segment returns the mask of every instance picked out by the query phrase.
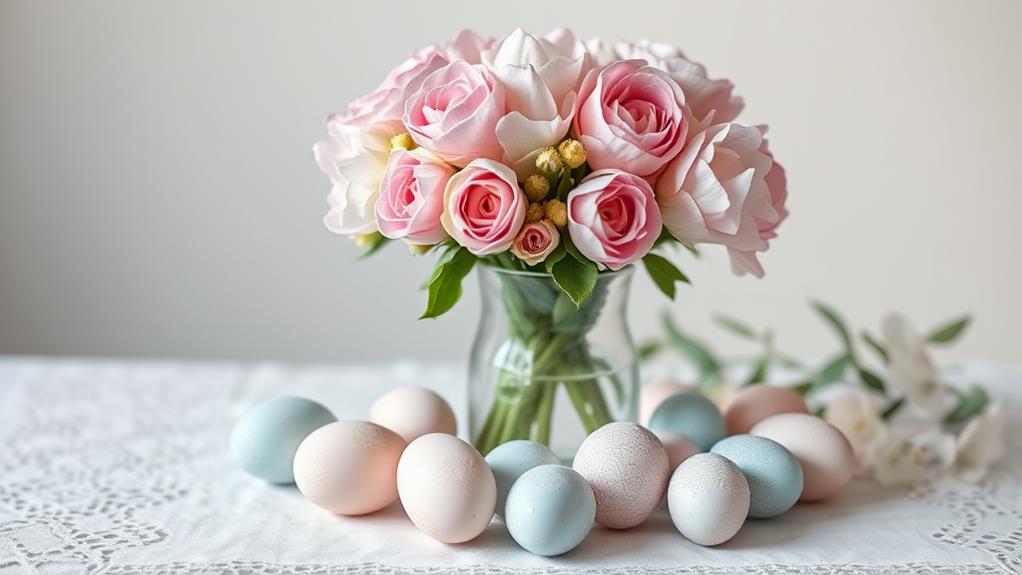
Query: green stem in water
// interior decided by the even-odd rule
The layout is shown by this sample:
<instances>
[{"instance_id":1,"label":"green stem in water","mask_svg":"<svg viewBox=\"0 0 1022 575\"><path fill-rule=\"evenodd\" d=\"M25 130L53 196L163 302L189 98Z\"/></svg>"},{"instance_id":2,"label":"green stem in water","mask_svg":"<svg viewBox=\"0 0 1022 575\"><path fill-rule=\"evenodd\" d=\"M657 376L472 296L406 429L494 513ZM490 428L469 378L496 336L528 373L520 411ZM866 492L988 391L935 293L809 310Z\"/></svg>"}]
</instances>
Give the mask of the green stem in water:
<instances>
[{"instance_id":1,"label":"green stem in water","mask_svg":"<svg viewBox=\"0 0 1022 575\"><path fill-rule=\"evenodd\" d=\"M539 406L537 410L537 422L536 441L545 445L549 445L554 403L557 386L557 382L545 382Z\"/></svg>"}]
</instances>

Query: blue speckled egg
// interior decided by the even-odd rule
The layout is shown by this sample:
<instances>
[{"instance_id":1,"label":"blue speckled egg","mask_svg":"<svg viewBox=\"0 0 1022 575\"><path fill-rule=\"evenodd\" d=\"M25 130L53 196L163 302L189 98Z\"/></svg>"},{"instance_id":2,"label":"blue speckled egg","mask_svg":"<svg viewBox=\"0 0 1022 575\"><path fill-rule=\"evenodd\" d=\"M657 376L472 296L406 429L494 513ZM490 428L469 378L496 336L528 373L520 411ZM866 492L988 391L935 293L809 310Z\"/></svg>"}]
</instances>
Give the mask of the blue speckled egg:
<instances>
[{"instance_id":1,"label":"blue speckled egg","mask_svg":"<svg viewBox=\"0 0 1022 575\"><path fill-rule=\"evenodd\" d=\"M730 460L738 466L747 478L750 489L750 504L749 517L758 518L769 518L782 514L793 506L802 494L803 486L803 472L797 460L785 447L774 441L763 437L748 435L737 435L724 439L713 446L712 451Z\"/></svg>"},{"instance_id":2,"label":"blue speckled egg","mask_svg":"<svg viewBox=\"0 0 1022 575\"><path fill-rule=\"evenodd\" d=\"M254 406L240 418L233 428L230 440L230 447L233 458L242 468L259 479L276 484L289 484L294 482L293 463L298 446L310 433L325 425L336 421L336 417L324 406L314 401L296 397L278 397L266 400Z\"/></svg>"},{"instance_id":3,"label":"blue speckled egg","mask_svg":"<svg viewBox=\"0 0 1022 575\"><path fill-rule=\"evenodd\" d=\"M512 538L526 550L537 555L552 556L563 554L573 549L583 541L593 525L596 514L596 503L594 494L589 484L577 471L561 465L549 464L535 467L525 472L514 484L508 496L505 521Z\"/></svg>"},{"instance_id":4,"label":"blue speckled egg","mask_svg":"<svg viewBox=\"0 0 1022 575\"><path fill-rule=\"evenodd\" d=\"M503 517L508 494L516 480L525 472L540 465L560 463L548 446L536 442L525 440L514 440L502 444L493 449L485 458L496 479L497 489L497 498L496 511L497 515Z\"/></svg>"},{"instance_id":5,"label":"blue speckled egg","mask_svg":"<svg viewBox=\"0 0 1022 575\"><path fill-rule=\"evenodd\" d=\"M672 432L686 436L703 451L709 451L711 447L726 436L725 423L719 410L712 401L699 394L686 392L671 395L656 408L650 418L649 429L655 432Z\"/></svg>"}]
</instances>

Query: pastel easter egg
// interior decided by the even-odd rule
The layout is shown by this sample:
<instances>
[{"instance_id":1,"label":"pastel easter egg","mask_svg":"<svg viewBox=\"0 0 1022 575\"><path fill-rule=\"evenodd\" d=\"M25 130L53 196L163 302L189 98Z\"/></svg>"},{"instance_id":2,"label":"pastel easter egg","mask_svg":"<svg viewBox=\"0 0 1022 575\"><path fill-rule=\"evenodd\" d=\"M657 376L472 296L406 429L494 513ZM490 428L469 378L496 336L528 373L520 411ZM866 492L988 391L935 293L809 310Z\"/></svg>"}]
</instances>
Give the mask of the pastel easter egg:
<instances>
[{"instance_id":1,"label":"pastel easter egg","mask_svg":"<svg viewBox=\"0 0 1022 575\"><path fill-rule=\"evenodd\" d=\"M294 482L293 465L295 454L301 442L313 431L337 419L324 405L307 399L286 396L268 399L249 409L234 425L230 439L230 451L235 462L251 475L270 483L289 484Z\"/></svg>"},{"instance_id":2,"label":"pastel easter egg","mask_svg":"<svg viewBox=\"0 0 1022 575\"><path fill-rule=\"evenodd\" d=\"M596 521L608 528L621 529L633 527L645 521L656 508L662 497L669 474L669 461L666 451L661 443L653 433L638 424L623 422L612 422L601 427L588 436L579 447L572 466L590 484L596 499Z\"/></svg>"},{"instance_id":3,"label":"pastel easter egg","mask_svg":"<svg viewBox=\"0 0 1022 575\"><path fill-rule=\"evenodd\" d=\"M542 465L560 463L548 446L536 442L525 440L514 440L501 444L492 450L486 455L485 459L495 477L497 488L496 514L500 516L504 515L506 501L512 486L521 475L532 468Z\"/></svg>"},{"instance_id":4,"label":"pastel easter egg","mask_svg":"<svg viewBox=\"0 0 1022 575\"><path fill-rule=\"evenodd\" d=\"M725 425L719 410L713 402L701 395L693 393L677 393L664 400L654 411L650 419L649 428L655 432L671 432L686 436L702 451L708 451L714 444L725 436Z\"/></svg>"},{"instance_id":5,"label":"pastel easter egg","mask_svg":"<svg viewBox=\"0 0 1022 575\"><path fill-rule=\"evenodd\" d=\"M687 392L696 393L699 391L693 386L684 384L669 378L665 378L657 381L640 386L639 391L639 423L643 425L648 425L650 417L655 409L668 397L674 394Z\"/></svg>"},{"instance_id":6,"label":"pastel easter egg","mask_svg":"<svg viewBox=\"0 0 1022 575\"><path fill-rule=\"evenodd\" d=\"M728 435L747 434L757 423L771 416L783 413L799 413L808 414L809 410L802 396L791 389L763 384L757 384L740 388L729 396L725 402L722 409Z\"/></svg>"},{"instance_id":7,"label":"pastel easter egg","mask_svg":"<svg viewBox=\"0 0 1022 575\"><path fill-rule=\"evenodd\" d=\"M376 400L369 409L368 420L388 428L402 436L409 443L421 436L430 433L444 433L455 435L457 431L455 416L450 406L441 396L426 388L409 386L391 390Z\"/></svg>"},{"instance_id":8,"label":"pastel easter egg","mask_svg":"<svg viewBox=\"0 0 1022 575\"><path fill-rule=\"evenodd\" d=\"M750 503L749 516L755 518L768 518L777 516L787 511L797 502L802 493L803 485L803 472L797 460L786 448L772 440L762 437L750 435L735 435L718 442L710 451L728 459L739 467L748 481L750 492Z\"/></svg>"},{"instance_id":9,"label":"pastel easter egg","mask_svg":"<svg viewBox=\"0 0 1022 575\"><path fill-rule=\"evenodd\" d=\"M592 527L596 513L596 501L591 487L583 477L570 468L556 464L547 464L528 469L514 484L507 498L506 523L512 538L521 546L532 553L545 556L561 555L573 549L583 541Z\"/></svg>"},{"instance_id":10,"label":"pastel easter egg","mask_svg":"<svg viewBox=\"0 0 1022 575\"><path fill-rule=\"evenodd\" d=\"M700 545L711 546L726 542L740 530L748 514L750 503L750 488L745 477L736 465L722 456L712 453L695 454L683 462L673 474L668 489L667 498L670 515L675 526L686 538Z\"/></svg>"},{"instance_id":11,"label":"pastel easter egg","mask_svg":"<svg viewBox=\"0 0 1022 575\"><path fill-rule=\"evenodd\" d=\"M750 433L773 440L786 448L798 461L803 471L804 485L800 501L819 501L836 495L848 484L856 467L856 460L852 449L845 436L836 428L822 419L808 414L787 413L769 417L754 426Z\"/></svg>"},{"instance_id":12,"label":"pastel easter egg","mask_svg":"<svg viewBox=\"0 0 1022 575\"><path fill-rule=\"evenodd\" d=\"M669 465L669 469L671 473L686 459L702 451L690 440L686 437L676 433L661 431L662 432L654 432L663 445L668 455Z\"/></svg>"},{"instance_id":13,"label":"pastel easter egg","mask_svg":"<svg viewBox=\"0 0 1022 575\"><path fill-rule=\"evenodd\" d=\"M410 520L423 533L444 543L462 543L478 537L486 528L494 514L497 492L494 476L481 454L473 447L455 436L443 433L430 433L420 437L409 444L400 458L397 471L397 486L400 500Z\"/></svg>"},{"instance_id":14,"label":"pastel easter egg","mask_svg":"<svg viewBox=\"0 0 1022 575\"><path fill-rule=\"evenodd\" d=\"M310 502L334 513L344 515L359 515L371 513L387 507L397 500L396 474L398 461L407 444L400 436L388 429L373 423L361 421L338 421L322 427L311 433L300 445L294 457L294 476L297 487Z\"/></svg>"}]
</instances>

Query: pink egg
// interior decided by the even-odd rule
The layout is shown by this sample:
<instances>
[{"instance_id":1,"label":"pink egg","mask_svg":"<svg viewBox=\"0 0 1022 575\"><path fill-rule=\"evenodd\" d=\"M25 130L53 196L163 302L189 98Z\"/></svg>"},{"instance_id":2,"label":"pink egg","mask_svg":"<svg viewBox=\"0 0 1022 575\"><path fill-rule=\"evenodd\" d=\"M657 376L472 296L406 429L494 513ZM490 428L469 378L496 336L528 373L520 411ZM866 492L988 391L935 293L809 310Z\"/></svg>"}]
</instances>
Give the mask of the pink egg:
<instances>
[{"instance_id":1,"label":"pink egg","mask_svg":"<svg viewBox=\"0 0 1022 575\"><path fill-rule=\"evenodd\" d=\"M788 449L800 463L804 477L804 486L800 501L818 501L834 496L848 484L856 467L856 459L849 443L843 434L836 428L822 419L811 415L798 413L786 413L769 417L755 425L749 433L773 440Z\"/></svg>"},{"instance_id":2,"label":"pink egg","mask_svg":"<svg viewBox=\"0 0 1022 575\"><path fill-rule=\"evenodd\" d=\"M353 421L338 421L319 428L304 439L296 451L293 467L296 486L311 503L335 513L345 515L360 515L374 512L390 505L397 499L396 473L399 459L407 443L391 430L369 422Z\"/></svg>"},{"instance_id":3,"label":"pink egg","mask_svg":"<svg viewBox=\"0 0 1022 575\"><path fill-rule=\"evenodd\" d=\"M660 440L664 447L668 456L669 465L669 469L671 473L685 460L693 455L701 452L699 448L693 442L683 435L671 432L662 431L654 433Z\"/></svg>"},{"instance_id":4,"label":"pink egg","mask_svg":"<svg viewBox=\"0 0 1022 575\"><path fill-rule=\"evenodd\" d=\"M485 530L494 513L497 496L496 480L488 465L476 449L455 436L442 433L430 433L422 436L410 443L401 457L397 472L397 483L400 500L410 520L425 534L444 543L461 543L475 538Z\"/></svg>"},{"instance_id":5,"label":"pink egg","mask_svg":"<svg viewBox=\"0 0 1022 575\"><path fill-rule=\"evenodd\" d=\"M430 433L444 433L455 435L457 431L455 416L450 406L441 396L426 388L409 386L391 390L376 400L370 408L368 417L369 421L383 426L399 434L409 443L421 436Z\"/></svg>"},{"instance_id":6,"label":"pink egg","mask_svg":"<svg viewBox=\"0 0 1022 575\"><path fill-rule=\"evenodd\" d=\"M746 434L759 422L774 415L785 413L796 413L809 414L808 409L803 397L791 389L762 384L757 384L741 388L731 394L724 403L722 410L728 435Z\"/></svg>"},{"instance_id":7,"label":"pink egg","mask_svg":"<svg viewBox=\"0 0 1022 575\"><path fill-rule=\"evenodd\" d=\"M680 383L670 379L663 379L652 383L645 384L640 387L639 410L639 423L643 425L648 425L650 417L655 409L668 397L676 393L689 392L698 393L698 389L693 386Z\"/></svg>"},{"instance_id":8,"label":"pink egg","mask_svg":"<svg viewBox=\"0 0 1022 575\"><path fill-rule=\"evenodd\" d=\"M635 423L613 422L600 427L583 441L574 459L572 467L590 483L596 499L596 521L606 527L618 529L630 528L640 524L655 510L663 495L669 475L669 461L667 453L660 441L652 432Z\"/></svg>"}]
</instances>

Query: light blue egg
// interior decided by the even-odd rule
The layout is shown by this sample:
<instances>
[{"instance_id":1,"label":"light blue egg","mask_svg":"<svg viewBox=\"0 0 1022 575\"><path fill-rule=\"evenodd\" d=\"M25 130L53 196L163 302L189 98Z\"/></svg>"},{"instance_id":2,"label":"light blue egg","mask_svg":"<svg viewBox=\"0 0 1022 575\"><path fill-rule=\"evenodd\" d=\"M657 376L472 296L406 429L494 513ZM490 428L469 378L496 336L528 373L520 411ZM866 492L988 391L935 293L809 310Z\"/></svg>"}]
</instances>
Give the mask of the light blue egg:
<instances>
[{"instance_id":1,"label":"light blue egg","mask_svg":"<svg viewBox=\"0 0 1022 575\"><path fill-rule=\"evenodd\" d=\"M654 411L650 418L649 429L655 432L673 432L686 436L703 451L707 451L726 435L725 423L719 410L710 400L696 393L676 393L664 400Z\"/></svg>"},{"instance_id":2,"label":"light blue egg","mask_svg":"<svg viewBox=\"0 0 1022 575\"><path fill-rule=\"evenodd\" d=\"M747 478L750 487L751 499L749 517L758 518L774 517L783 513L792 507L802 494L804 478L801 466L792 454L780 444L767 438L749 435L736 435L725 439L714 445L711 451L730 460L738 466Z\"/></svg>"},{"instance_id":3,"label":"light blue egg","mask_svg":"<svg viewBox=\"0 0 1022 575\"><path fill-rule=\"evenodd\" d=\"M548 446L536 442L525 440L513 440L502 444L491 450L485 459L495 477L497 486L497 497L496 512L498 516L503 516L509 491L517 479L525 472L540 465L549 464L558 464L558 460Z\"/></svg>"},{"instance_id":4,"label":"light blue egg","mask_svg":"<svg viewBox=\"0 0 1022 575\"><path fill-rule=\"evenodd\" d=\"M595 521L596 507L595 496L588 482L573 469L558 464L549 464L535 467L525 472L514 484L508 496L505 521L512 538L526 550L537 555L552 556L563 554L573 549L585 539Z\"/></svg>"},{"instance_id":5,"label":"light blue egg","mask_svg":"<svg viewBox=\"0 0 1022 575\"><path fill-rule=\"evenodd\" d=\"M242 468L259 479L276 484L294 483L293 462L297 447L310 433L325 425L336 421L336 417L325 407L317 402L296 397L278 397L266 400L254 406L240 418L233 428L230 440L230 447L233 458Z\"/></svg>"}]
</instances>

